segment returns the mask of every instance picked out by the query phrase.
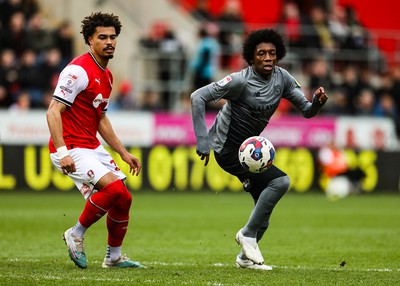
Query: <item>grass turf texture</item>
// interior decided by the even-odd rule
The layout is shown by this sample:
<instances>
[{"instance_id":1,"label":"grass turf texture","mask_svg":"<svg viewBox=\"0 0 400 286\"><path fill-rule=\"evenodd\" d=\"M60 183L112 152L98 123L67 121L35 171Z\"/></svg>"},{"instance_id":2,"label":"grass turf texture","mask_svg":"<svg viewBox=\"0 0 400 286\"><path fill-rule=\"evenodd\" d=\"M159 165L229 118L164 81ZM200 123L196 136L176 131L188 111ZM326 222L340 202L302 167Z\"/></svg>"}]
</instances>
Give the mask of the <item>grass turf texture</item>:
<instances>
[{"instance_id":1,"label":"grass turf texture","mask_svg":"<svg viewBox=\"0 0 400 286\"><path fill-rule=\"evenodd\" d=\"M0 193L0 285L250 285L398 285L400 278L400 196L396 194L367 194L352 196L336 202L329 201L321 194L303 194L289 193L283 198L274 211L269 231L260 244L266 263L274 266L274 270L266 272L246 269L236 269L234 263L239 247L234 240L237 230L246 223L252 204L251 197L245 193L166 193L143 192L133 194L134 199L130 226L122 249L131 259L141 261L148 269L102 269L101 265L106 249L106 235L104 217L88 231L85 240L85 248L88 259L88 269L82 270L73 265L68 256L66 247L61 238L63 232L75 223L85 202L78 193L47 193L43 194L27 193Z\"/></svg>"}]
</instances>

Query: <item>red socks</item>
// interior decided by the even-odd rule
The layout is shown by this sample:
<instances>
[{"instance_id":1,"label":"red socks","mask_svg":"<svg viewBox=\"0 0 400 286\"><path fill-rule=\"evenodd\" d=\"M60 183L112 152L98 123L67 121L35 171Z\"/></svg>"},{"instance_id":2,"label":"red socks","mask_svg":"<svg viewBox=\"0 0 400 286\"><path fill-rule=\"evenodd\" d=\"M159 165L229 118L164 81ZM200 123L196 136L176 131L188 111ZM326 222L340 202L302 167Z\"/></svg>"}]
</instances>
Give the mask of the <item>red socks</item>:
<instances>
[{"instance_id":1,"label":"red socks","mask_svg":"<svg viewBox=\"0 0 400 286\"><path fill-rule=\"evenodd\" d=\"M92 195L87 202L81 215L79 221L82 225L88 228L89 227L100 219L104 214L108 212L107 220L106 220L108 232L108 245L113 246L119 246L121 245L127 231L129 216L129 212L132 200L132 197L121 179L107 185L97 192Z\"/></svg>"},{"instance_id":2,"label":"red socks","mask_svg":"<svg viewBox=\"0 0 400 286\"><path fill-rule=\"evenodd\" d=\"M111 208L108 213L106 223L107 221L108 237L108 245L113 247L117 246L121 246L124 238L127 231L129 219L129 212L132 200L132 197L128 190L125 188L126 191L122 193L120 198Z\"/></svg>"},{"instance_id":3,"label":"red socks","mask_svg":"<svg viewBox=\"0 0 400 286\"><path fill-rule=\"evenodd\" d=\"M88 228L94 223L98 221L115 203L119 198L125 187L121 180L118 180L105 186L100 190L92 195L87 201L83 211L79 219L80 223L84 226Z\"/></svg>"}]
</instances>

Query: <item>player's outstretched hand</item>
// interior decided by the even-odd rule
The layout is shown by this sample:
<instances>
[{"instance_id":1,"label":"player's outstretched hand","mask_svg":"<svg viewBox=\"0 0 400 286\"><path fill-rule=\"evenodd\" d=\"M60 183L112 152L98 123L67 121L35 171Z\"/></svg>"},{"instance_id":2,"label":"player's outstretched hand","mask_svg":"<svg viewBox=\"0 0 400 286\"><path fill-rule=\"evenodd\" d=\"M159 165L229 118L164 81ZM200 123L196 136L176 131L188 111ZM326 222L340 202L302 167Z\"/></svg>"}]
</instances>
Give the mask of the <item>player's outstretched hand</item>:
<instances>
[{"instance_id":1,"label":"player's outstretched hand","mask_svg":"<svg viewBox=\"0 0 400 286\"><path fill-rule=\"evenodd\" d=\"M130 172L133 176L134 175L138 176L141 170L141 165L139 161L136 157L129 153L128 153L122 158L130 167Z\"/></svg>"},{"instance_id":2,"label":"player's outstretched hand","mask_svg":"<svg viewBox=\"0 0 400 286\"><path fill-rule=\"evenodd\" d=\"M315 96L317 97L321 105L325 104L328 99L328 96L325 91L323 87L319 87L315 92Z\"/></svg>"},{"instance_id":3,"label":"player's outstretched hand","mask_svg":"<svg viewBox=\"0 0 400 286\"><path fill-rule=\"evenodd\" d=\"M197 152L197 153L200 157L201 160L205 160L204 166L208 166L207 165L209 161L209 154L205 154L198 151Z\"/></svg>"}]
</instances>

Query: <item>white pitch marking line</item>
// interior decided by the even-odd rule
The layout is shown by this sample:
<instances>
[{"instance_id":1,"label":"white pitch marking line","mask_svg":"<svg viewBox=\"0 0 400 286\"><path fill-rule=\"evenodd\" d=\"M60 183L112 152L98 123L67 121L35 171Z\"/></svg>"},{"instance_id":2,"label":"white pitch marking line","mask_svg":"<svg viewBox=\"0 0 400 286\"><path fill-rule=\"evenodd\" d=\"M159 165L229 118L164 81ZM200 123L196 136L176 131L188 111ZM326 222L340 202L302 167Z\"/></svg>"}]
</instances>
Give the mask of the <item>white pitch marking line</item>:
<instances>
[{"instance_id":1,"label":"white pitch marking line","mask_svg":"<svg viewBox=\"0 0 400 286\"><path fill-rule=\"evenodd\" d=\"M334 267L320 267L298 266L286 266L270 265L274 268L287 269L292 269L297 270L295 269L304 270L313 270L317 269L322 270L340 270L355 271L378 272L394 272L399 271L400 273L400 268L398 269L380 268L368 268L366 269L358 268ZM200 265L196 263L191 263L173 262L171 263L154 261L150 262L151 261L143 261L143 264L151 265L170 266L196 266ZM230 264L224 263L214 263L210 265L212 266L219 267L229 267L234 266L234 263Z\"/></svg>"},{"instance_id":2,"label":"white pitch marking line","mask_svg":"<svg viewBox=\"0 0 400 286\"><path fill-rule=\"evenodd\" d=\"M316 270L314 269L325 270L355 271L376 272L400 272L400 268L396 269L384 268L365 268L367 269L359 268L333 267L321 267L299 266L286 266L270 265L274 268L283 269ZM170 262L149 261L141 261L145 265L149 265L172 266L197 266L200 264L196 263ZM21 261L30 262L38 262L42 261L38 259L22 258L10 258L9 261L12 262L23 262ZM211 266L220 267L228 267L235 266L234 263L230 264L224 263L217 263L219 262L210 264ZM93 260L92 263L101 265L102 261ZM1 278L1 273L0 276Z\"/></svg>"}]
</instances>

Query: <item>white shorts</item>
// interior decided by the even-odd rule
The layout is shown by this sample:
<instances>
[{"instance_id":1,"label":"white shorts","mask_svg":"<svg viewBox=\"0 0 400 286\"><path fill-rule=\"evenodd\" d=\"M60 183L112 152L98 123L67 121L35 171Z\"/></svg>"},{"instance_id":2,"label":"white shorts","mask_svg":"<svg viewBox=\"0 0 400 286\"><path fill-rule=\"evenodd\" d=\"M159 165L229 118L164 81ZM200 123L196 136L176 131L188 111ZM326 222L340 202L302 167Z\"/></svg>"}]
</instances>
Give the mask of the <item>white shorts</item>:
<instances>
[{"instance_id":1,"label":"white shorts","mask_svg":"<svg viewBox=\"0 0 400 286\"><path fill-rule=\"evenodd\" d=\"M100 146L95 149L76 148L69 150L70 155L75 162L76 172L72 173L68 173L68 175L73 181L85 199L88 199L95 191L94 186L103 176L109 172L111 172L124 181L126 177L115 163L108 151L107 152L101 144ZM62 172L59 162L57 153L51 153L50 157L55 167Z\"/></svg>"}]
</instances>

